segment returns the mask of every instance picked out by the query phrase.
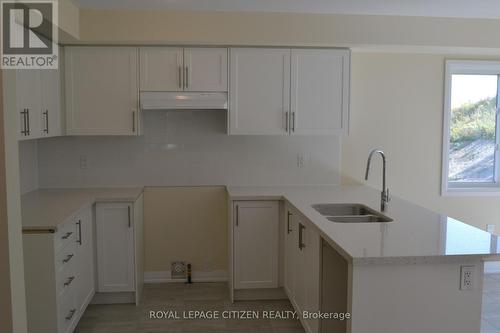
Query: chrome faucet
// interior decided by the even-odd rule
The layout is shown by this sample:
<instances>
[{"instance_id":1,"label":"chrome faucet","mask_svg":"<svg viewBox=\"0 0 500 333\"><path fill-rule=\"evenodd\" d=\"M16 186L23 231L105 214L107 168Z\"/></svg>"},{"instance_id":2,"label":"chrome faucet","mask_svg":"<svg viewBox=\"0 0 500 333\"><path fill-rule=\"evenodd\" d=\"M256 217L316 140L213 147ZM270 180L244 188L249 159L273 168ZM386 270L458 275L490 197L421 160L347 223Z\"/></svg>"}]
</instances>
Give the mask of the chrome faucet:
<instances>
[{"instance_id":1,"label":"chrome faucet","mask_svg":"<svg viewBox=\"0 0 500 333\"><path fill-rule=\"evenodd\" d=\"M383 175L382 184L381 199L381 203L380 207L381 211L385 211L387 207L389 200L390 202L389 190L386 186L386 158L385 153L381 150L375 149L370 152L367 162L365 177L365 180L368 180L369 173L371 160L374 153L377 153L381 155L383 163Z\"/></svg>"}]
</instances>

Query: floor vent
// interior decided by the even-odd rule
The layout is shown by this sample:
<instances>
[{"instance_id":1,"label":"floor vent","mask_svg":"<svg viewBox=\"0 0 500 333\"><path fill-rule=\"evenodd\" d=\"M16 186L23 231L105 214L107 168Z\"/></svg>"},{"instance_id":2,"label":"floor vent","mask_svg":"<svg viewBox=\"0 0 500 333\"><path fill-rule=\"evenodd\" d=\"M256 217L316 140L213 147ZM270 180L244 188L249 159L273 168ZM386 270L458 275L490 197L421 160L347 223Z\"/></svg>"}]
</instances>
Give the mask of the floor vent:
<instances>
[{"instance_id":1,"label":"floor vent","mask_svg":"<svg viewBox=\"0 0 500 333\"><path fill-rule=\"evenodd\" d=\"M176 261L171 263L171 278L174 279L185 279L186 277L186 263L182 261Z\"/></svg>"}]
</instances>

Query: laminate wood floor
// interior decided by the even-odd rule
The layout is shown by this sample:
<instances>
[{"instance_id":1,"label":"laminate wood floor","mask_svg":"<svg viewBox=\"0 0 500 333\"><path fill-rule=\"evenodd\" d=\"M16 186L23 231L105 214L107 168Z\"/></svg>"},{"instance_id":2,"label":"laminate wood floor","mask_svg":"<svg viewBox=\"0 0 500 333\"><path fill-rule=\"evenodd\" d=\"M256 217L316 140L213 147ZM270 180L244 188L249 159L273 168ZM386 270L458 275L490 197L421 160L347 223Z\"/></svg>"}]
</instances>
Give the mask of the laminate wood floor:
<instances>
[{"instance_id":1,"label":"laminate wood floor","mask_svg":"<svg viewBox=\"0 0 500 333\"><path fill-rule=\"evenodd\" d=\"M153 284L145 285L144 290L143 301L140 306L126 304L114 305L89 305L74 333L127 333L131 332L148 333L170 332L175 333L213 333L217 332L226 333L232 332L237 333L305 333L297 319L182 319L150 319L150 311L176 311L181 318L183 311L209 310L222 312L236 310L236 311L249 310L260 312L265 311L293 311L293 307L288 300L268 301L240 301L232 304L229 300L227 283L197 283L190 285L180 284Z\"/></svg>"}]
</instances>

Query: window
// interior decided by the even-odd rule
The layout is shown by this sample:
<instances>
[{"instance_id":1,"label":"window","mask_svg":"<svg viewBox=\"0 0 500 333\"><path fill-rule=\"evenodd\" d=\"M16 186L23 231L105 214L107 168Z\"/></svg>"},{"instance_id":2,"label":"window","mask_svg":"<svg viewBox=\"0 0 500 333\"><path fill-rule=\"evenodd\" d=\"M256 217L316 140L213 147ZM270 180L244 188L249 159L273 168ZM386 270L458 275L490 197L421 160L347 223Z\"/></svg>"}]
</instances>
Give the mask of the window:
<instances>
[{"instance_id":1,"label":"window","mask_svg":"<svg viewBox=\"0 0 500 333\"><path fill-rule=\"evenodd\" d=\"M500 194L500 166L498 149L500 136L499 128L500 92L500 62L474 61L446 61L444 121L442 195L463 193L470 194Z\"/></svg>"}]
</instances>

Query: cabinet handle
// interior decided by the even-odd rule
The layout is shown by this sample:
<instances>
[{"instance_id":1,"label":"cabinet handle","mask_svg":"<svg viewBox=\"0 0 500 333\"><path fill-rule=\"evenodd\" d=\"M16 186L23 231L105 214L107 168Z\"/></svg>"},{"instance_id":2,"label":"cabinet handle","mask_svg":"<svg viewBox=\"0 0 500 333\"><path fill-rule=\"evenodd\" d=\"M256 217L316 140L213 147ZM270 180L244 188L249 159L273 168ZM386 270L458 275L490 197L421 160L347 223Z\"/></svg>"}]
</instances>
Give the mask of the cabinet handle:
<instances>
[{"instance_id":1,"label":"cabinet handle","mask_svg":"<svg viewBox=\"0 0 500 333\"><path fill-rule=\"evenodd\" d=\"M189 71L187 65L185 68L185 79L184 77L185 85L186 90L189 86L189 81L188 79L189 75Z\"/></svg>"},{"instance_id":2,"label":"cabinet handle","mask_svg":"<svg viewBox=\"0 0 500 333\"><path fill-rule=\"evenodd\" d=\"M128 208L128 226L130 229L131 225L131 208L130 206L126 207Z\"/></svg>"},{"instance_id":3,"label":"cabinet handle","mask_svg":"<svg viewBox=\"0 0 500 333\"><path fill-rule=\"evenodd\" d=\"M289 124L289 113L287 110L285 113L285 131L288 132Z\"/></svg>"},{"instance_id":4,"label":"cabinet handle","mask_svg":"<svg viewBox=\"0 0 500 333\"><path fill-rule=\"evenodd\" d=\"M70 285L73 281L75 278L75 276L72 276L68 278L68 279L64 284L65 287Z\"/></svg>"},{"instance_id":5,"label":"cabinet handle","mask_svg":"<svg viewBox=\"0 0 500 333\"><path fill-rule=\"evenodd\" d=\"M293 231L292 230L290 227L290 216L293 214L288 211L287 214L287 234L289 234Z\"/></svg>"},{"instance_id":6,"label":"cabinet handle","mask_svg":"<svg viewBox=\"0 0 500 333\"><path fill-rule=\"evenodd\" d=\"M134 132L135 134L136 128L136 114L135 110L133 111L132 112L132 132Z\"/></svg>"},{"instance_id":7,"label":"cabinet handle","mask_svg":"<svg viewBox=\"0 0 500 333\"><path fill-rule=\"evenodd\" d=\"M29 135L28 126L28 109L25 109L24 114L24 134L25 136Z\"/></svg>"},{"instance_id":8,"label":"cabinet handle","mask_svg":"<svg viewBox=\"0 0 500 333\"><path fill-rule=\"evenodd\" d=\"M43 114L45 117L45 126L44 133L48 134L49 132L49 118L48 109L46 109L43 113Z\"/></svg>"},{"instance_id":9,"label":"cabinet handle","mask_svg":"<svg viewBox=\"0 0 500 333\"><path fill-rule=\"evenodd\" d=\"M68 254L66 258L62 260L64 264L65 263L68 263L74 256L74 254Z\"/></svg>"},{"instance_id":10,"label":"cabinet handle","mask_svg":"<svg viewBox=\"0 0 500 333\"><path fill-rule=\"evenodd\" d=\"M29 108L27 108L26 111L27 123L27 127L26 132L27 130L27 135L30 135L30 121Z\"/></svg>"},{"instance_id":11,"label":"cabinet handle","mask_svg":"<svg viewBox=\"0 0 500 333\"><path fill-rule=\"evenodd\" d=\"M235 225L238 226L239 226L239 205L236 205L236 218Z\"/></svg>"},{"instance_id":12,"label":"cabinet handle","mask_svg":"<svg viewBox=\"0 0 500 333\"><path fill-rule=\"evenodd\" d=\"M63 237L62 235L62 239L67 239L74 233L72 232L67 232Z\"/></svg>"},{"instance_id":13,"label":"cabinet handle","mask_svg":"<svg viewBox=\"0 0 500 333\"><path fill-rule=\"evenodd\" d=\"M72 309L73 310L70 310L69 314L64 318L67 320L71 320L75 313L76 313L76 309Z\"/></svg>"},{"instance_id":14,"label":"cabinet handle","mask_svg":"<svg viewBox=\"0 0 500 333\"><path fill-rule=\"evenodd\" d=\"M180 65L178 68L178 84L180 89L182 89L182 68Z\"/></svg>"},{"instance_id":15,"label":"cabinet handle","mask_svg":"<svg viewBox=\"0 0 500 333\"><path fill-rule=\"evenodd\" d=\"M296 121L295 112L292 112L291 114L292 120L291 124L292 122L291 128L292 132L295 132L296 123L294 122Z\"/></svg>"},{"instance_id":16,"label":"cabinet handle","mask_svg":"<svg viewBox=\"0 0 500 333\"><path fill-rule=\"evenodd\" d=\"M82 245L82 241L81 228L81 220L77 220L79 221L76 223L78 227L78 232L79 238L78 236L77 243L80 245Z\"/></svg>"},{"instance_id":17,"label":"cabinet handle","mask_svg":"<svg viewBox=\"0 0 500 333\"><path fill-rule=\"evenodd\" d=\"M23 129L21 130L21 134L25 135L26 137L27 133L27 122L26 113L26 109L22 109L24 110L19 113L22 115L23 119Z\"/></svg>"},{"instance_id":18,"label":"cabinet handle","mask_svg":"<svg viewBox=\"0 0 500 333\"><path fill-rule=\"evenodd\" d=\"M303 242L303 230L306 228L300 222L299 225L299 239L298 244L299 250L302 250L305 246L305 244Z\"/></svg>"}]
</instances>

